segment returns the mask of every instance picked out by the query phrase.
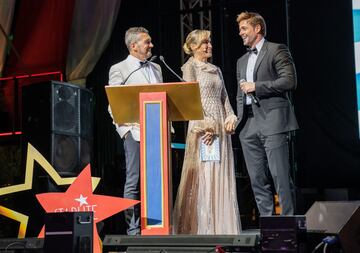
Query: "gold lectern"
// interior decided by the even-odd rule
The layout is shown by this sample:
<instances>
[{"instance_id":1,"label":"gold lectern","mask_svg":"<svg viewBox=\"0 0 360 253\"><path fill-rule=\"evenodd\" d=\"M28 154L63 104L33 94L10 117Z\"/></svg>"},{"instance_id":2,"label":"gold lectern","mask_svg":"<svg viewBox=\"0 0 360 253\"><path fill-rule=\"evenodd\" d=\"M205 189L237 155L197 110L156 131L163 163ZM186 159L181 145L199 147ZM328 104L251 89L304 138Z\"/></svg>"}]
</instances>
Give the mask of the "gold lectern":
<instances>
[{"instance_id":1,"label":"gold lectern","mask_svg":"<svg viewBox=\"0 0 360 253\"><path fill-rule=\"evenodd\" d=\"M146 235L167 235L171 233L171 227L172 191L170 162L169 127L169 121L183 121L203 119L203 115L200 96L199 86L197 82L182 82L179 83L143 84L115 86L106 86L106 92L115 122L119 124L131 122L140 122L140 175L141 185L140 189L141 201L141 234Z\"/></svg>"}]
</instances>

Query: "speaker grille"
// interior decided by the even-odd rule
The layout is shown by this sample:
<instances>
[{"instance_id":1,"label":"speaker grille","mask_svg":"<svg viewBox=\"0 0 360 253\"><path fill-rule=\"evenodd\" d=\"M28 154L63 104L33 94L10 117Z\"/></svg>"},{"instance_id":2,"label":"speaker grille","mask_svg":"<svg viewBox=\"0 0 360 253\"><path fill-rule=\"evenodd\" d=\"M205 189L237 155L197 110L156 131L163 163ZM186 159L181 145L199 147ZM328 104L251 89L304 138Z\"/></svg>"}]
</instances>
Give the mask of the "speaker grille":
<instances>
[{"instance_id":1,"label":"speaker grille","mask_svg":"<svg viewBox=\"0 0 360 253\"><path fill-rule=\"evenodd\" d=\"M58 132L73 134L80 134L80 118L79 93L78 88L69 86L65 86L60 83L54 83L52 87L53 101L53 121L52 130Z\"/></svg>"},{"instance_id":2,"label":"speaker grille","mask_svg":"<svg viewBox=\"0 0 360 253\"><path fill-rule=\"evenodd\" d=\"M88 92L81 92L80 95L80 112L81 110L80 118L80 122L81 136L91 139L93 138L93 123L92 125L93 119L93 97L92 93Z\"/></svg>"},{"instance_id":3,"label":"speaker grille","mask_svg":"<svg viewBox=\"0 0 360 253\"><path fill-rule=\"evenodd\" d=\"M75 176L92 160L93 136L93 95L90 91L71 84L54 81L41 83L33 84L23 89L23 135L22 139L24 148L27 148L27 142L29 142L44 155L58 173L63 176ZM26 150L23 150L23 154L26 155Z\"/></svg>"},{"instance_id":4,"label":"speaker grille","mask_svg":"<svg viewBox=\"0 0 360 253\"><path fill-rule=\"evenodd\" d=\"M58 172L64 175L68 174L70 176L77 173L78 169L79 145L79 137L56 134L52 134L52 163Z\"/></svg>"}]
</instances>

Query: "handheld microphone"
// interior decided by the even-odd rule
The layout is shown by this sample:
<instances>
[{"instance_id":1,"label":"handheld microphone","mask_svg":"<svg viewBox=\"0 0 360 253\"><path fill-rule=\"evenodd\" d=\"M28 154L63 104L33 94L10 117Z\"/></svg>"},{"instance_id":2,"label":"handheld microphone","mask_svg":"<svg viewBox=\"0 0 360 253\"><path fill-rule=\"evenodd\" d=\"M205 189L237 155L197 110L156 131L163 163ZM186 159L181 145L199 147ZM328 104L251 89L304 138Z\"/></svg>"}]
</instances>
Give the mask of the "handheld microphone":
<instances>
[{"instance_id":1,"label":"handheld microphone","mask_svg":"<svg viewBox=\"0 0 360 253\"><path fill-rule=\"evenodd\" d=\"M252 93L254 92L249 92L251 93L246 93L246 96L247 94L256 105L260 105L259 104L258 98ZM240 85L242 82L246 82L246 81L245 79L241 79L240 81Z\"/></svg>"},{"instance_id":2,"label":"handheld microphone","mask_svg":"<svg viewBox=\"0 0 360 253\"><path fill-rule=\"evenodd\" d=\"M167 65L165 61L163 56L161 54L160 56L160 61L163 62L163 63L170 72L172 72L172 74L174 74L180 81L184 82L186 81L182 78Z\"/></svg>"},{"instance_id":3,"label":"handheld microphone","mask_svg":"<svg viewBox=\"0 0 360 253\"><path fill-rule=\"evenodd\" d=\"M123 82L121 82L121 85L124 85L131 75L135 72L139 70L151 62L152 62L158 57L155 55L151 57L149 61L147 60L140 65L140 67L139 67L134 70L125 78Z\"/></svg>"}]
</instances>

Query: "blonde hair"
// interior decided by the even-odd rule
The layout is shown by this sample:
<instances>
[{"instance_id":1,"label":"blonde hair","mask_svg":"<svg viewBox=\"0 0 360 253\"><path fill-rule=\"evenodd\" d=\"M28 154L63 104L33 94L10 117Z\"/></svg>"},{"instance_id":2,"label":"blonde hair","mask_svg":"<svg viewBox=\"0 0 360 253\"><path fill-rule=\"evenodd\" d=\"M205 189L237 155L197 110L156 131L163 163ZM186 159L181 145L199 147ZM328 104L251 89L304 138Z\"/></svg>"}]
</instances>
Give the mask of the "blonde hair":
<instances>
[{"instance_id":1,"label":"blonde hair","mask_svg":"<svg viewBox=\"0 0 360 253\"><path fill-rule=\"evenodd\" d=\"M211 32L207 30L203 30L197 29L195 30L194 30L187 35L183 48L184 52L189 55L193 55L194 50L199 48L204 40L208 40L210 38Z\"/></svg>"},{"instance_id":2,"label":"blonde hair","mask_svg":"<svg viewBox=\"0 0 360 253\"><path fill-rule=\"evenodd\" d=\"M266 35L266 24L264 19L260 14L253 12L241 12L237 17L236 21L240 24L240 22L244 20L248 20L251 25L251 26L255 27L256 25L260 25L261 28L260 33L261 34L265 37Z\"/></svg>"}]
</instances>

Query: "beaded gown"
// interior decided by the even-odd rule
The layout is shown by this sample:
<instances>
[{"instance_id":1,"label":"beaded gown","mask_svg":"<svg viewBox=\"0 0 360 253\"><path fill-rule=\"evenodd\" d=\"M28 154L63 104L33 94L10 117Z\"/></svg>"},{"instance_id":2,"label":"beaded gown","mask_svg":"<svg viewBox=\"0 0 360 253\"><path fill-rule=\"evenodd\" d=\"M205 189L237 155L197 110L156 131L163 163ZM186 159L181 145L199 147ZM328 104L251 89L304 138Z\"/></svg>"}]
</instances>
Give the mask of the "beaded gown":
<instances>
[{"instance_id":1,"label":"beaded gown","mask_svg":"<svg viewBox=\"0 0 360 253\"><path fill-rule=\"evenodd\" d=\"M226 121L236 119L227 94L220 69L212 64L199 61L192 57L182 66L183 78L187 81L199 81L201 100L204 115L204 119L189 121L184 160L180 182L174 206L173 219L173 230L174 234L195 234L206 235L239 234L241 231L241 225L236 190L236 185L234 167L234 160L231 141L231 136L225 133L224 124ZM218 136L220 145L220 161L200 161L200 148L201 136L193 130L211 130Z\"/></svg>"}]
</instances>

